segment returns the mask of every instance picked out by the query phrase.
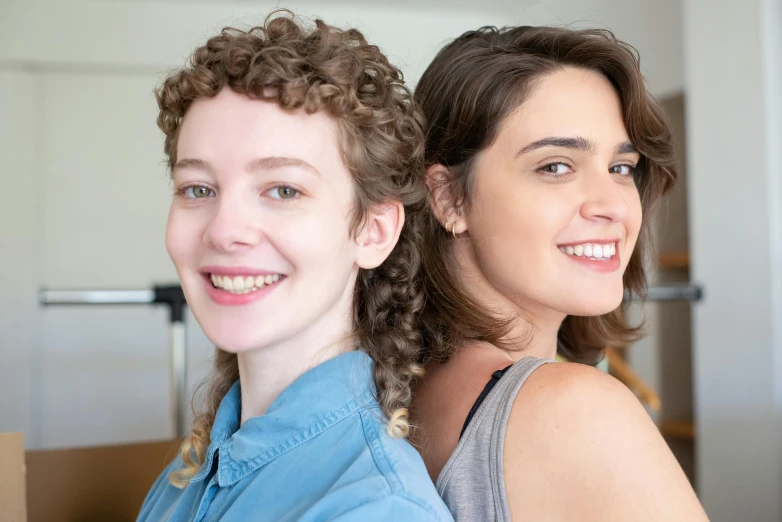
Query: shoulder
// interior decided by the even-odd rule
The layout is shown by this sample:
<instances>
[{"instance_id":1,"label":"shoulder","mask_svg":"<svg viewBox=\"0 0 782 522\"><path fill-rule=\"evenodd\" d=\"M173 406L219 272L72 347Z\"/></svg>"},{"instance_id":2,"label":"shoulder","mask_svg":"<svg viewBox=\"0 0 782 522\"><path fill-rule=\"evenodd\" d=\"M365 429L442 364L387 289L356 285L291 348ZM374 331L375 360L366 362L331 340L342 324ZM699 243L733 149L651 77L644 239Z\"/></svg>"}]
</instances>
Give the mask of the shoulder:
<instances>
[{"instance_id":1,"label":"shoulder","mask_svg":"<svg viewBox=\"0 0 782 522\"><path fill-rule=\"evenodd\" d=\"M351 507L327 519L334 522L363 522L370 520L378 522L404 520L408 522L452 522L453 518L447 510L443 512L426 508L418 503L403 496L391 495L373 500Z\"/></svg>"},{"instance_id":2,"label":"shoulder","mask_svg":"<svg viewBox=\"0 0 782 522\"><path fill-rule=\"evenodd\" d=\"M177 488L170 483L169 479L172 473L184 467L181 457L178 455L167 465L159 475L148 492L143 502L137 519L138 521L157 520L165 518L164 514L168 514L185 490Z\"/></svg>"},{"instance_id":3,"label":"shoulder","mask_svg":"<svg viewBox=\"0 0 782 522\"><path fill-rule=\"evenodd\" d=\"M391 506L405 507L402 512L414 512L427 513L430 518L413 518L413 520L453 520L429 476L421 456L407 440L391 438L386 431L386 423L381 420L379 410L362 412L361 417L365 440L377 474L382 477L387 487L388 493L367 504L374 507Z\"/></svg>"},{"instance_id":4,"label":"shoulder","mask_svg":"<svg viewBox=\"0 0 782 522\"><path fill-rule=\"evenodd\" d=\"M515 398L506 433L504 452L506 488L512 513L516 516L530 516L528 510L559 513L564 520L574 517L584 520L705 520L690 484L646 411L635 397L623 384L604 372L585 365L570 363L545 364L533 372Z\"/></svg>"},{"instance_id":5,"label":"shoulder","mask_svg":"<svg viewBox=\"0 0 782 522\"><path fill-rule=\"evenodd\" d=\"M572 423L584 419L589 425L606 417L601 415L597 420L593 414L595 410L622 417L626 413L641 415L645 419L650 419L639 402L626 386L608 374L590 366L575 363L558 362L542 365L532 372L516 397L511 418L519 418L516 414L528 409L531 414L542 413L546 410L546 415L541 415L541 420L551 420L554 413L566 414ZM605 409L606 404L618 409ZM579 414L573 419L572 414Z\"/></svg>"},{"instance_id":6,"label":"shoulder","mask_svg":"<svg viewBox=\"0 0 782 522\"><path fill-rule=\"evenodd\" d=\"M573 458L603 457L606 452L616 456L617 451L635 449L638 444L651 444L656 447L662 440L656 427L644 408L628 388L610 375L589 366L573 363L552 363L542 365L531 374L516 396L508 423L508 434L523 437L528 444L547 445L558 449L557 454L565 456L567 447L574 452ZM512 453L524 450L522 445L512 444L507 447Z\"/></svg>"}]
</instances>

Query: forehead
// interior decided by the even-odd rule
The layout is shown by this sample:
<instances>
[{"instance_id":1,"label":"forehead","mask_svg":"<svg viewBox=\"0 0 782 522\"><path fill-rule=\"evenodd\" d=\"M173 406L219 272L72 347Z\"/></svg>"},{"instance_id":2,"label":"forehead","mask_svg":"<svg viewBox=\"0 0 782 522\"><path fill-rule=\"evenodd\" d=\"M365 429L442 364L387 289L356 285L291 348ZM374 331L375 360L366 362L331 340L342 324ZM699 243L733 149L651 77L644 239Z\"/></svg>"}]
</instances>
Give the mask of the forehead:
<instances>
[{"instance_id":1,"label":"forehead","mask_svg":"<svg viewBox=\"0 0 782 522\"><path fill-rule=\"evenodd\" d=\"M276 103L258 100L225 89L214 97L197 99L189 109L182 124L177 144L177 158L194 157L205 159L218 165L235 161L243 163L257 157L271 156L298 157L320 168L341 162L337 125L333 118L322 112L307 114L303 111L287 111L279 107Z\"/></svg>"},{"instance_id":2,"label":"forehead","mask_svg":"<svg viewBox=\"0 0 782 522\"><path fill-rule=\"evenodd\" d=\"M500 131L498 141L517 143L521 141L529 142L550 136L580 136L613 147L617 143L628 139L624 123L621 104L618 94L608 79L598 72L571 67L567 67L544 76L536 82L531 92L520 106L507 117Z\"/></svg>"}]
</instances>

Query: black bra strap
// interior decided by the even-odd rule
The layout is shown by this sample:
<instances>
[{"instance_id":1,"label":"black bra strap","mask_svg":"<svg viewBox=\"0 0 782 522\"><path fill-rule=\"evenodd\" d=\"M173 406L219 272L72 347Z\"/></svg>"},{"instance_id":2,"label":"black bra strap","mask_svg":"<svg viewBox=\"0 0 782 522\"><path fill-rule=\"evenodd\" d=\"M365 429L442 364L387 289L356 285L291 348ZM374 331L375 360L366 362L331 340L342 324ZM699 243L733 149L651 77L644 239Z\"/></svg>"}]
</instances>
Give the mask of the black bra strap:
<instances>
[{"instance_id":1,"label":"black bra strap","mask_svg":"<svg viewBox=\"0 0 782 522\"><path fill-rule=\"evenodd\" d=\"M467 417L460 434L459 439L461 438L476 412L485 399L486 397L496 384L512 366L511 364L503 369L493 372L492 377L484 388L476 401L472 407Z\"/></svg>"}]
</instances>

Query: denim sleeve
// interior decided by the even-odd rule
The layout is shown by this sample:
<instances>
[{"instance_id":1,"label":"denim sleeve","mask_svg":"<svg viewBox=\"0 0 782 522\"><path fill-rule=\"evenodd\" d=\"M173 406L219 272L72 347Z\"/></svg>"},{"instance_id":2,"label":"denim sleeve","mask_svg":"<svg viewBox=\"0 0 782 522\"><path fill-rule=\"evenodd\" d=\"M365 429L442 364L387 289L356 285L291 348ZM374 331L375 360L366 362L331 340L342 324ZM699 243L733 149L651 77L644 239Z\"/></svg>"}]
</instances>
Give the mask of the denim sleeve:
<instances>
[{"instance_id":1,"label":"denim sleeve","mask_svg":"<svg viewBox=\"0 0 782 522\"><path fill-rule=\"evenodd\" d=\"M168 464L155 481L146 496L142 505L141 509L137 518L137 522L144 522L154 520L153 513L155 506L164 495L174 487L169 482L169 474L183 466L181 456L177 456L172 462Z\"/></svg>"},{"instance_id":2,"label":"denim sleeve","mask_svg":"<svg viewBox=\"0 0 782 522\"><path fill-rule=\"evenodd\" d=\"M453 522L452 518L445 508L432 506L420 499L410 499L395 495L390 495L358 505L328 519L332 522L365 522L369 520L377 522L396 522L401 520L405 522Z\"/></svg>"}]
</instances>

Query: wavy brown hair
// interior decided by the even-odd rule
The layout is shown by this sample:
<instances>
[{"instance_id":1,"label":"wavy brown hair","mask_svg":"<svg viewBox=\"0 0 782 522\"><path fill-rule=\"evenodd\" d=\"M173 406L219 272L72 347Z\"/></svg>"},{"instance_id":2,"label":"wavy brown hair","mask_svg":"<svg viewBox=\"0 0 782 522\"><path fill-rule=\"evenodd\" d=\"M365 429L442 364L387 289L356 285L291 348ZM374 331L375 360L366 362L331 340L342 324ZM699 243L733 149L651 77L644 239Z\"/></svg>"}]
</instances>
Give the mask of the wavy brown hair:
<instances>
[{"instance_id":1,"label":"wavy brown hair","mask_svg":"<svg viewBox=\"0 0 782 522\"><path fill-rule=\"evenodd\" d=\"M421 212L427 202L427 188L418 174L423 168L424 127L422 118L400 73L376 46L368 44L364 36L356 29L340 30L317 19L308 29L287 10L271 14L262 25L248 30L226 28L194 51L186 67L170 75L156 91L159 110L158 124L165 134L165 149L170 169L176 163L178 133L189 108L196 99L213 97L225 87L251 98L275 103L288 111L325 112L337 121L342 158L354 178L355 204L351 228L353 235L358 231L369 208L391 201L402 202L408 215ZM417 223L405 223L396 246L384 263L374 270L359 270L354 293L353 320L355 341L374 361L373 375L378 402L389 421L387 430L392 437L406 437L409 428L407 408L411 400L411 380L423 372L418 362L423 341L415 319L425 304L419 278L421 262L417 246L421 236ZM236 355L217 349L213 371L207 384L205 409L196 415L191 434L182 442L181 455L186 467L171 475L172 484L184 487L203 461L218 406L233 383L239 378Z\"/></svg>"},{"instance_id":2,"label":"wavy brown hair","mask_svg":"<svg viewBox=\"0 0 782 522\"><path fill-rule=\"evenodd\" d=\"M487 27L465 33L442 49L424 73L417 86L415 95L427 119L426 168L440 163L451 171L450 189L455 201L469 213L473 167L476 156L492 145L505 118L525 101L541 77L566 67L576 67L595 71L605 76L615 88L621 101L624 123L632 144L641 156L636 184L639 191L644 215L638 242L623 277L625 289L642 296L647 292L644 261L651 244L651 221L655 207L674 184L677 176L671 132L665 113L646 90L636 51L606 30L573 30L564 28L523 26L503 28ZM421 317L421 328L428 346L426 359L445 360L466 341L479 340L505 346L515 318L500 317L468 296L455 280L453 251L449 233L429 209L414 218L423 231L422 255L426 282L426 306ZM632 326L626 322L626 302L617 309L603 316L587 317L567 316L558 332L558 353L570 361L595 364L606 347L629 343L639 338L642 325Z\"/></svg>"}]
</instances>

